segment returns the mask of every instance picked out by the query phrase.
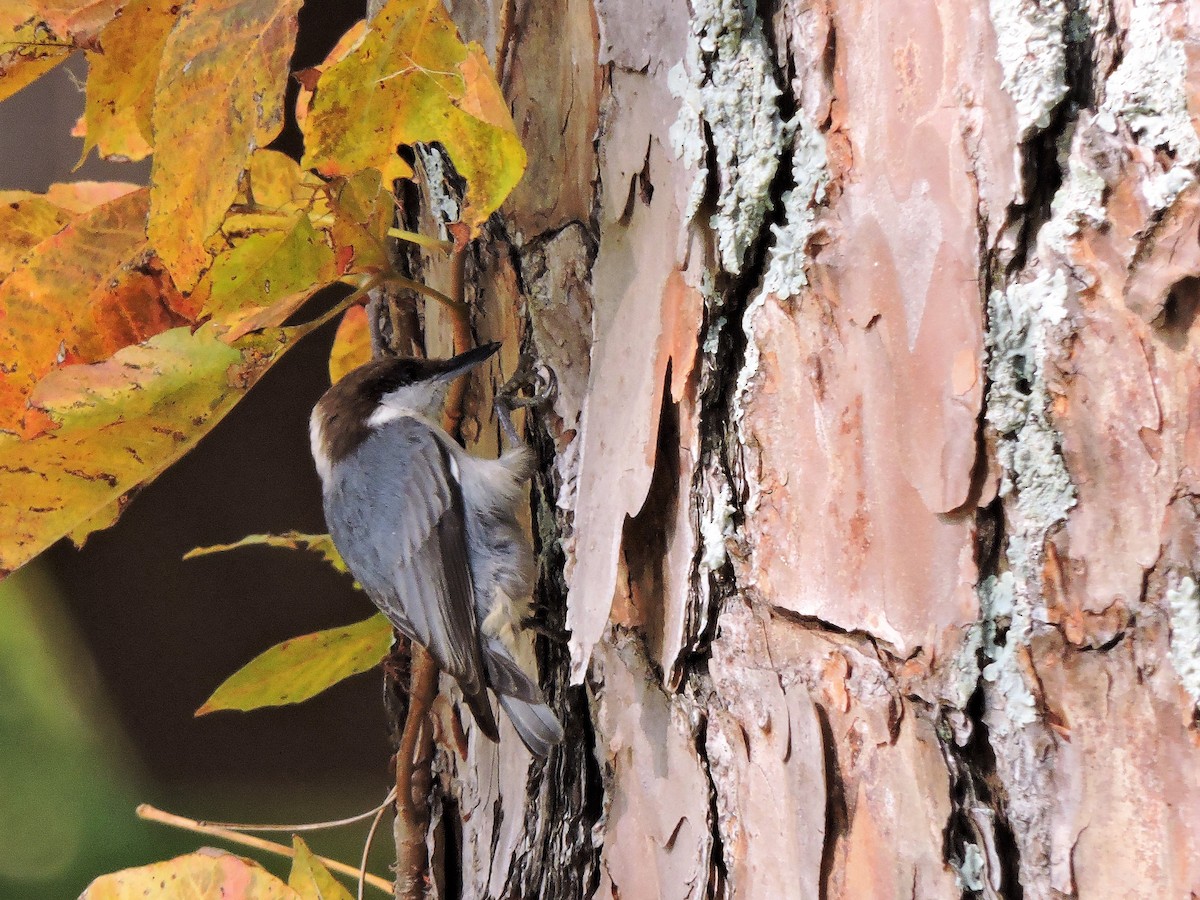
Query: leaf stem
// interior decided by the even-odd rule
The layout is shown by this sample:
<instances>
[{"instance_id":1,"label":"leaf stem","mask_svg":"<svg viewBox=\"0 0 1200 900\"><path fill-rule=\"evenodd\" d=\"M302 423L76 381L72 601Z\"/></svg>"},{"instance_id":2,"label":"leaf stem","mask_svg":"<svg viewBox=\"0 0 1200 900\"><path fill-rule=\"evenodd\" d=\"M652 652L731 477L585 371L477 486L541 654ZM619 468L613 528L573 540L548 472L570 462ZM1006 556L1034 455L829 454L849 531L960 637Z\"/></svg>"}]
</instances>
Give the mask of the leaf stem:
<instances>
[{"instance_id":1,"label":"leaf stem","mask_svg":"<svg viewBox=\"0 0 1200 900\"><path fill-rule=\"evenodd\" d=\"M136 811L139 818L178 828L219 838L241 845L269 852L293 859L296 851L291 847L216 826L210 826L195 820L169 813L147 804L140 804ZM357 878L360 874L358 869L341 862L318 856L316 857L329 869L350 878ZM368 873L363 879L369 884L385 893L391 894L391 886L384 878Z\"/></svg>"},{"instance_id":2,"label":"leaf stem","mask_svg":"<svg viewBox=\"0 0 1200 900\"><path fill-rule=\"evenodd\" d=\"M427 248L447 252L453 250L454 246L453 242L441 240L403 229L392 227L387 230L387 236L398 239Z\"/></svg>"}]
</instances>

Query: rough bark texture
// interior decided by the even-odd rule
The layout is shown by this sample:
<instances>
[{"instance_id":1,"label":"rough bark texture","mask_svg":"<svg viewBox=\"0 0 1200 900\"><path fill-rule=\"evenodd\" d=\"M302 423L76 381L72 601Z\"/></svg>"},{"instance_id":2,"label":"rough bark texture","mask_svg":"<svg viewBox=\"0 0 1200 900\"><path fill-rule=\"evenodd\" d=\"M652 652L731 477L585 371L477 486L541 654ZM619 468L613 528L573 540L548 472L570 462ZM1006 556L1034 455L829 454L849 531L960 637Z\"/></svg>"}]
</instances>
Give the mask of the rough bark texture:
<instances>
[{"instance_id":1,"label":"rough bark texture","mask_svg":"<svg viewBox=\"0 0 1200 900\"><path fill-rule=\"evenodd\" d=\"M1200 93L1200 18L1189 3L1146 0L515 0L509 36L497 35L503 0L451 4L467 36L507 48L505 81L531 168L471 262L479 339L505 338L506 374L520 345L558 377L553 409L531 422L545 462L531 505L543 561L542 597L549 626L570 630L569 644L538 639L544 679L567 724L568 744L535 766L508 731L498 749L445 712L434 834L440 896L587 898L1187 897L1200 890L1200 769L1195 712L1200 696L1200 447L1197 312L1200 307L1200 142L1194 124ZM427 309L430 352L446 349L447 325ZM495 447L495 428L483 426L481 447Z\"/></svg>"}]
</instances>

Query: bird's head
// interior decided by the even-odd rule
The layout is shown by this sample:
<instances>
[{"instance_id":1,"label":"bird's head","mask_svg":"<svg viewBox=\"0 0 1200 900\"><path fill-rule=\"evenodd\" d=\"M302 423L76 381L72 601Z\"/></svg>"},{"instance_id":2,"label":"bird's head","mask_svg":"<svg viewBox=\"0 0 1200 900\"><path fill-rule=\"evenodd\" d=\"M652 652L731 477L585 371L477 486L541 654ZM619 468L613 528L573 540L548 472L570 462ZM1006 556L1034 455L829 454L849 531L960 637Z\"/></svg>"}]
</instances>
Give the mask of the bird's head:
<instances>
[{"instance_id":1,"label":"bird's head","mask_svg":"<svg viewBox=\"0 0 1200 900\"><path fill-rule=\"evenodd\" d=\"M311 421L312 450L324 479L335 464L355 449L369 434L371 430L401 416L415 416L435 422L439 419L449 386L454 380L487 360L499 350L501 343L493 342L446 359L428 359L393 357L376 359L349 372L326 392L314 409Z\"/></svg>"}]
</instances>

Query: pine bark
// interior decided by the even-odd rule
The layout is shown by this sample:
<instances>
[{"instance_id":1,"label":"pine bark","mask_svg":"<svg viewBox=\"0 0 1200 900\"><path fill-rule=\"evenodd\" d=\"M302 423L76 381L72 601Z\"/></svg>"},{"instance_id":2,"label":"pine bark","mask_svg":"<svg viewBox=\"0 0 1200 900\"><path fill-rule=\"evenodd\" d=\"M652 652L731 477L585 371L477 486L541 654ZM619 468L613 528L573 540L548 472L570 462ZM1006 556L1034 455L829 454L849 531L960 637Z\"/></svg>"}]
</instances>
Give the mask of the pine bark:
<instances>
[{"instance_id":1,"label":"pine bark","mask_svg":"<svg viewBox=\"0 0 1200 900\"><path fill-rule=\"evenodd\" d=\"M509 730L498 749L444 709L431 840L438 896L584 898L1186 897L1200 892L1200 793L1196 706L1200 698L1200 598L1196 585L1200 460L1196 311L1200 303L1200 142L1194 124L1200 92L1200 22L1187 3L1166 0L593 0L452 3L463 33L503 55L504 85L531 161L525 179L474 252L469 271L478 340L504 339L506 373L522 348L556 375L554 407L528 422L544 466L530 497L545 624L570 640L537 639L544 678L569 737L545 764L533 763ZM424 321L429 352L449 349L449 326L432 307ZM496 448L495 429L479 414L480 452Z\"/></svg>"}]
</instances>

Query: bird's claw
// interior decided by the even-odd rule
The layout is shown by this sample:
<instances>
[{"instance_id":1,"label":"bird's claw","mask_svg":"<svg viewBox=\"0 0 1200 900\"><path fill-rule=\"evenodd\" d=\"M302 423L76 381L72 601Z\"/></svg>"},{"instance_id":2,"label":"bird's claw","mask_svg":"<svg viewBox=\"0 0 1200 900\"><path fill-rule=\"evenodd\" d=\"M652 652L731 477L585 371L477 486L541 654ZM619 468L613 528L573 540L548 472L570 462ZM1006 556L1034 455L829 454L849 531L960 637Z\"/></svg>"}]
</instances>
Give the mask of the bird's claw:
<instances>
[{"instance_id":1,"label":"bird's claw","mask_svg":"<svg viewBox=\"0 0 1200 900\"><path fill-rule=\"evenodd\" d=\"M557 382L553 370L543 365L535 365L531 358L522 356L517 369L506 383L497 390L494 402L495 411L507 439L514 447L521 442L512 420L512 411L521 408L543 409L552 401L557 392ZM528 396L522 396L522 392L528 390Z\"/></svg>"}]
</instances>

